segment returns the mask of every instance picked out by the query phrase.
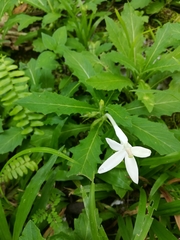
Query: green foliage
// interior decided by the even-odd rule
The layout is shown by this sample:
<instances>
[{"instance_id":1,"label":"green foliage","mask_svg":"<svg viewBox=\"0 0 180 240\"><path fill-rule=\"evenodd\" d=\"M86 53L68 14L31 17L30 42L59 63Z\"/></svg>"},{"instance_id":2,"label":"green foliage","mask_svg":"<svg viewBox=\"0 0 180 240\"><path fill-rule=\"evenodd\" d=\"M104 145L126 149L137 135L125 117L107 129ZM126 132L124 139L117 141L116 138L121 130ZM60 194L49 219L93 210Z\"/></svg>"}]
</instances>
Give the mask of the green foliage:
<instances>
[{"instance_id":1,"label":"green foliage","mask_svg":"<svg viewBox=\"0 0 180 240\"><path fill-rule=\"evenodd\" d=\"M0 6L0 17L9 12L9 18L2 28L2 54L0 61L0 161L1 168L0 175L1 194L0 207L0 221L2 225L0 232L0 238L7 240L42 239L56 240L87 239L143 240L148 239L176 239L180 237L178 220L180 192L179 183L180 133L179 129L180 95L179 73L180 53L179 48L180 34L178 21L160 22L154 14L165 6L170 8L174 1L131 1L127 3L120 1L86 0L54 1L25 1L34 10L40 10L38 15L25 12L14 16L11 9L18 1L1 1ZM112 156L118 145L110 149L106 139L119 140L107 118L108 112L127 137L132 146L143 146L151 150L151 156L145 159L141 159L135 156L139 170L139 184L134 184L126 171L127 165L124 161L109 171L98 175L98 166ZM19 36L16 43L23 48L27 44L31 45L30 57L20 58L21 52L8 51L9 57L4 56L4 41L14 23L17 23L17 32ZM132 155L130 145L125 145L127 156ZM18 66L14 64L12 59L18 62ZM113 157L112 161L118 160Z\"/></svg>"}]
</instances>

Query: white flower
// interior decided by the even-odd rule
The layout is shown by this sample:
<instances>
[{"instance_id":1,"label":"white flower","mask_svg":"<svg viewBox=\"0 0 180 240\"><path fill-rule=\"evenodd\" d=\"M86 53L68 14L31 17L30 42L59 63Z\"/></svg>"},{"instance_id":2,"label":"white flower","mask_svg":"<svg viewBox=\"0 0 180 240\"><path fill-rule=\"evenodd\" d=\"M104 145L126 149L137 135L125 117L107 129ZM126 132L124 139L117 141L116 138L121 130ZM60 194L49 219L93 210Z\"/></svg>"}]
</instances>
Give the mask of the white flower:
<instances>
[{"instance_id":1,"label":"white flower","mask_svg":"<svg viewBox=\"0 0 180 240\"><path fill-rule=\"evenodd\" d=\"M126 135L124 133L118 126L110 114L106 114L107 117L111 123L115 131L115 132L121 143L121 144L109 138L106 138L106 140L111 149L112 149L116 152L111 156L99 167L98 172L99 174L104 173L114 168L115 167L125 159L125 163L126 169L132 181L138 184L139 178L139 172L137 164L135 159L134 156L142 158L151 156L151 150L138 146L133 146L133 147L128 143L128 139Z\"/></svg>"}]
</instances>

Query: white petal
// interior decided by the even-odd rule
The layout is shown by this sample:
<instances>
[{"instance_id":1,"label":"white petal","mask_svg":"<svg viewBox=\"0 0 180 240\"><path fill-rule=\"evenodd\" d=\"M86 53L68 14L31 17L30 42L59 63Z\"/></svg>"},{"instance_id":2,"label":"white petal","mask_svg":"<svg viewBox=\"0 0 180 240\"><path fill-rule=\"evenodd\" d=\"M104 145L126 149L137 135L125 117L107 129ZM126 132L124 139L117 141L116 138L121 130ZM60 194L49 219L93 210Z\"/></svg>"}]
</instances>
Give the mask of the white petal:
<instances>
[{"instance_id":1,"label":"white petal","mask_svg":"<svg viewBox=\"0 0 180 240\"><path fill-rule=\"evenodd\" d=\"M133 158L129 158L127 154L125 157L125 163L126 169L130 177L134 183L138 184L139 178L139 172L138 167L136 161L134 157Z\"/></svg>"},{"instance_id":2,"label":"white petal","mask_svg":"<svg viewBox=\"0 0 180 240\"><path fill-rule=\"evenodd\" d=\"M119 138L120 142L124 144L128 142L128 138L127 137L121 129L116 125L114 126L113 126L117 136Z\"/></svg>"},{"instance_id":3,"label":"white petal","mask_svg":"<svg viewBox=\"0 0 180 240\"><path fill-rule=\"evenodd\" d=\"M117 125L115 121L110 114L107 113L105 114L106 116L109 120L113 126Z\"/></svg>"},{"instance_id":4,"label":"white petal","mask_svg":"<svg viewBox=\"0 0 180 240\"><path fill-rule=\"evenodd\" d=\"M149 149L138 146L134 146L136 147L132 147L131 150L133 155L137 157L144 158L145 157L149 157L151 154L151 150L149 150Z\"/></svg>"},{"instance_id":5,"label":"white petal","mask_svg":"<svg viewBox=\"0 0 180 240\"><path fill-rule=\"evenodd\" d=\"M122 152L117 152L115 153L110 157L99 167L98 172L99 174L104 173L116 167L124 158L126 153L125 151L120 151Z\"/></svg>"},{"instance_id":6,"label":"white petal","mask_svg":"<svg viewBox=\"0 0 180 240\"><path fill-rule=\"evenodd\" d=\"M110 114L107 113L105 114L111 123L114 128L115 131L118 138L119 138L120 142L125 143L129 142L128 141L128 138L127 137L124 133L118 126Z\"/></svg>"},{"instance_id":7,"label":"white petal","mask_svg":"<svg viewBox=\"0 0 180 240\"><path fill-rule=\"evenodd\" d=\"M107 138L106 139L106 140L111 149L113 149L115 151L121 151L123 149L123 145L111 139Z\"/></svg>"}]
</instances>

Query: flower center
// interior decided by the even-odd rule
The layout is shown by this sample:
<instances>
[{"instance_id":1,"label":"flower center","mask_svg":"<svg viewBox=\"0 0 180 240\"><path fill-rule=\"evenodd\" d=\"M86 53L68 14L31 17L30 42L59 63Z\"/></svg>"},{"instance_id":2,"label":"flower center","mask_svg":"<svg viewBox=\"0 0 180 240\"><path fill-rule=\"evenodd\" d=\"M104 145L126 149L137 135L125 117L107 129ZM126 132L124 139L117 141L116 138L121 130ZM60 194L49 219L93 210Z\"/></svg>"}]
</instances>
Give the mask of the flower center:
<instances>
[{"instance_id":1,"label":"flower center","mask_svg":"<svg viewBox=\"0 0 180 240\"><path fill-rule=\"evenodd\" d=\"M126 151L129 157L129 158L133 158L133 155L131 151L131 146L128 145L130 144L124 144L125 151Z\"/></svg>"}]
</instances>

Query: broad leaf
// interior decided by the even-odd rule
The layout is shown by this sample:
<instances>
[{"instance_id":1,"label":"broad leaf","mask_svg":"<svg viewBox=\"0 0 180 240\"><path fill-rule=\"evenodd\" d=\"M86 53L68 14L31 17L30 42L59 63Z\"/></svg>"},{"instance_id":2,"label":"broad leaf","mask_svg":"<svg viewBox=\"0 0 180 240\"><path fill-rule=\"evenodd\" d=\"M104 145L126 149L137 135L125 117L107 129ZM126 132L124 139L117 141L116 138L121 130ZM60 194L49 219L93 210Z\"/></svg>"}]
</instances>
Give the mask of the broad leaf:
<instances>
[{"instance_id":1,"label":"broad leaf","mask_svg":"<svg viewBox=\"0 0 180 240\"><path fill-rule=\"evenodd\" d=\"M180 99L179 92L174 91L174 92L171 90L166 90L162 91L159 91L155 92L154 97L154 107L151 113L152 116L156 116L159 117L163 115L167 115L169 116L173 114L175 112L180 112ZM148 111L145 108L143 104L139 101L136 100L130 103L131 104L126 105L126 108L130 114L139 115L149 115Z\"/></svg>"},{"instance_id":2,"label":"broad leaf","mask_svg":"<svg viewBox=\"0 0 180 240\"><path fill-rule=\"evenodd\" d=\"M169 131L165 124L160 123L152 122L146 119L140 118L135 116L133 117L132 118L132 124L133 126L131 132L135 135L142 141L142 143L152 148L162 155L164 154L168 154L177 151L179 151L179 142L174 136L174 134Z\"/></svg>"},{"instance_id":3,"label":"broad leaf","mask_svg":"<svg viewBox=\"0 0 180 240\"><path fill-rule=\"evenodd\" d=\"M93 128L85 139L81 140L79 145L70 149L73 154L73 159L77 160L80 165L80 166L76 164L72 165L71 169L70 170L70 175L74 175L81 174L87 177L91 180L93 180L94 175L97 170L97 164L100 160L99 156L101 152L100 145L101 147L101 141L99 135L98 137L99 131L99 127L95 128Z\"/></svg>"},{"instance_id":4,"label":"broad leaf","mask_svg":"<svg viewBox=\"0 0 180 240\"><path fill-rule=\"evenodd\" d=\"M56 48L56 44L57 44L54 38L44 33L42 33L42 40L44 45L46 49L53 50L57 49Z\"/></svg>"},{"instance_id":5,"label":"broad leaf","mask_svg":"<svg viewBox=\"0 0 180 240\"><path fill-rule=\"evenodd\" d=\"M59 95L55 93L47 92L43 92L45 93L33 93L29 96L25 98L18 100L18 104L19 104L31 110L36 112L40 112L45 114L52 113L56 113L57 115L66 114L68 115L74 113L85 113L93 111L97 110L96 109L96 108L84 102L79 101L74 99Z\"/></svg>"},{"instance_id":6,"label":"broad leaf","mask_svg":"<svg viewBox=\"0 0 180 240\"><path fill-rule=\"evenodd\" d=\"M151 1L152 0L142 0L144 1L140 0L132 0L131 3L131 4L135 9L142 8L146 7Z\"/></svg>"},{"instance_id":7,"label":"broad leaf","mask_svg":"<svg viewBox=\"0 0 180 240\"><path fill-rule=\"evenodd\" d=\"M108 72L103 72L105 73L100 73L88 79L86 82L94 88L100 90L117 90L121 91L124 88L128 86L132 86L132 83L130 79L121 75L115 75Z\"/></svg>"},{"instance_id":8,"label":"broad leaf","mask_svg":"<svg viewBox=\"0 0 180 240\"><path fill-rule=\"evenodd\" d=\"M87 57L85 57L83 53L80 53L72 51L66 51L64 55L66 63L72 70L73 68L73 74L79 78L79 80L83 82L89 78L95 75L95 72L92 66L92 64Z\"/></svg>"},{"instance_id":9,"label":"broad leaf","mask_svg":"<svg viewBox=\"0 0 180 240\"><path fill-rule=\"evenodd\" d=\"M18 239L21 240L44 240L44 239L41 234L40 231L40 229L35 225L33 221L30 220L25 227L22 233L22 236Z\"/></svg>"},{"instance_id":10,"label":"broad leaf","mask_svg":"<svg viewBox=\"0 0 180 240\"><path fill-rule=\"evenodd\" d=\"M22 129L21 128L11 127L10 129L6 130L2 133L0 135L0 143L1 141L0 148L0 154L3 154L8 152L12 152L17 146L21 145L22 141L24 137L21 133Z\"/></svg>"}]
</instances>

